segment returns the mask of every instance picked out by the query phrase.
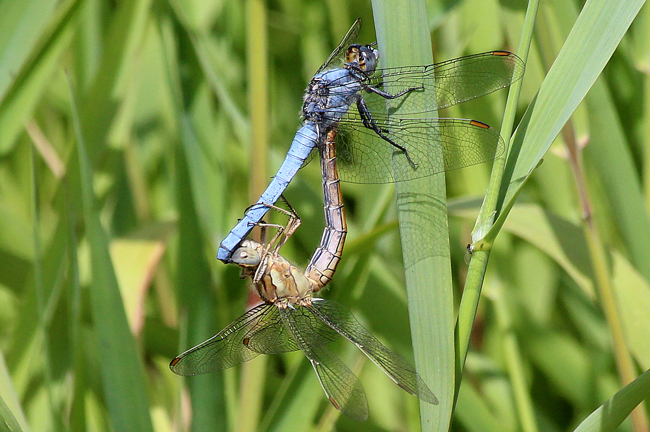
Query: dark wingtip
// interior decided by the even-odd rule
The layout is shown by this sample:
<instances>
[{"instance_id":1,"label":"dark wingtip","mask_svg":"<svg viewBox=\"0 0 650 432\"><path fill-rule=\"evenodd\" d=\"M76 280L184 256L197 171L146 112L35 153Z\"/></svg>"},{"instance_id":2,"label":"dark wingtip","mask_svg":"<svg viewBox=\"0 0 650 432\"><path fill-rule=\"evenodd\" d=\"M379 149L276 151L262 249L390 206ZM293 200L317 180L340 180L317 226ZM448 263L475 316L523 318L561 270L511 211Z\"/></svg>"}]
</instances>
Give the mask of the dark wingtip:
<instances>
[{"instance_id":1,"label":"dark wingtip","mask_svg":"<svg viewBox=\"0 0 650 432\"><path fill-rule=\"evenodd\" d=\"M470 123L473 127L474 126L486 129L490 129L490 126L483 122L476 120L471 120Z\"/></svg>"},{"instance_id":2,"label":"dark wingtip","mask_svg":"<svg viewBox=\"0 0 650 432\"><path fill-rule=\"evenodd\" d=\"M176 366L181 359L181 357L176 357L170 362L169 366L171 371L177 374L179 374L180 373L176 370Z\"/></svg>"}]
</instances>

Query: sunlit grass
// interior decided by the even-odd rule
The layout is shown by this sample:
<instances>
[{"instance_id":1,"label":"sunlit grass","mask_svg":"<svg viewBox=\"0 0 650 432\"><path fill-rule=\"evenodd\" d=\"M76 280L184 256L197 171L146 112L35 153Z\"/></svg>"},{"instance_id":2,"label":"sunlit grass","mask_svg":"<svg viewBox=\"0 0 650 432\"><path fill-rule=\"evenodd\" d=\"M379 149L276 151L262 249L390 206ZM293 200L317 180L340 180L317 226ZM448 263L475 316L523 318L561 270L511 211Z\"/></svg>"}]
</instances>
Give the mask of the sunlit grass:
<instances>
[{"instance_id":1,"label":"sunlit grass","mask_svg":"<svg viewBox=\"0 0 650 432\"><path fill-rule=\"evenodd\" d=\"M365 21L358 41L369 42L409 31L409 24L396 25L391 3L298 1L284 2L117 2L31 0L0 3L0 416L10 430L137 431L210 430L371 430L418 430L418 401L401 390L351 347L340 343L333 347L366 385L371 418L361 426L331 408L304 356L298 353L253 360L248 367L182 380L167 368L171 357L209 337L246 310L250 293L237 268L216 261L216 247L279 165L298 126L302 94L308 79L357 16ZM449 417L455 431L573 430L589 416L579 430L612 430L649 391L646 375L595 411L650 365L649 335L650 221L647 211L647 112L642 83L647 80L647 21L636 22L627 30L641 3L592 0L581 10L572 2L544 2L536 20L526 74L514 112L516 132L497 203L498 219L479 255L490 249L489 270L467 268L465 251L488 183L490 164L447 174L445 186L449 200L449 233L436 222L439 267L413 291L413 274L406 275L398 221L393 186L342 185L351 230L344 257L326 296L346 304L383 342L418 366L442 403L426 407L424 428L444 429ZM466 2L430 3L419 17L429 28L435 61L495 49L517 50L525 27L525 5L514 2ZM319 241L323 224L319 169L312 165L301 171L286 193L304 222L282 253L294 263L305 266ZM450 349L462 291L481 289L482 299L460 324L469 341L464 369L439 369L442 359L460 361ZM504 111L506 91L452 108L441 115L477 119L499 127ZM564 150L581 148L582 165L570 164ZM260 157L252 142L267 141L268 157ZM638 430L648 416L640 410L633 419ZM622 37L610 65L598 75ZM445 322L432 330L425 323ZM634 428L628 419L619 430ZM413 355L409 316L416 348Z\"/></svg>"}]
</instances>

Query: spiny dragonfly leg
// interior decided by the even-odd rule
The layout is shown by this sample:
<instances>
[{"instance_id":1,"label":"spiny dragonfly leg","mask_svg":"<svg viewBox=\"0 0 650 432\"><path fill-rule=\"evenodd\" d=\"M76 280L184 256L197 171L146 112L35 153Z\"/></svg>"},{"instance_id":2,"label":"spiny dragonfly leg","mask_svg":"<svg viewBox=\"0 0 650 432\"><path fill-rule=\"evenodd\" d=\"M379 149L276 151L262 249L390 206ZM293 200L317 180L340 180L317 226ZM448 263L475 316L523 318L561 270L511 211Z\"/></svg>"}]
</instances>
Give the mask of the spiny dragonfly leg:
<instances>
[{"instance_id":1,"label":"spiny dragonfly leg","mask_svg":"<svg viewBox=\"0 0 650 432\"><path fill-rule=\"evenodd\" d=\"M403 152L409 163L413 168L413 169L417 169L418 165L412 160L407 149L403 146L396 143L384 134L390 133L386 130L379 128L373 118L371 113L368 108L363 98L360 98L357 102L357 108L361 117L363 123L365 127L371 129L379 136L390 144Z\"/></svg>"},{"instance_id":2,"label":"spiny dragonfly leg","mask_svg":"<svg viewBox=\"0 0 650 432\"><path fill-rule=\"evenodd\" d=\"M261 202L256 203L252 206L262 206L279 212L288 216L289 220L286 225L268 223L263 220L252 225L259 227L261 231L260 236L261 250L256 252L252 250L248 252L254 255L259 256L259 260L256 269L242 268L242 278L251 276L255 287L267 272L268 267L273 255L277 254L279 250L300 225L301 221L295 210L287 201L285 197L281 194L281 199L286 203L290 210L286 210L272 204ZM266 240L266 233L269 228L275 228L276 232L272 239L268 243Z\"/></svg>"},{"instance_id":3,"label":"spiny dragonfly leg","mask_svg":"<svg viewBox=\"0 0 650 432\"><path fill-rule=\"evenodd\" d=\"M263 221L256 224L262 231L262 242L265 246L266 251L270 250L277 251L281 248L301 224L301 220L294 208L290 204L282 194L281 198L289 208L289 210L287 210L269 203L259 203L256 205L261 205L286 215L290 218L289 219L286 225L267 223ZM265 236L267 228L276 228L277 232L269 243L265 243Z\"/></svg>"}]
</instances>

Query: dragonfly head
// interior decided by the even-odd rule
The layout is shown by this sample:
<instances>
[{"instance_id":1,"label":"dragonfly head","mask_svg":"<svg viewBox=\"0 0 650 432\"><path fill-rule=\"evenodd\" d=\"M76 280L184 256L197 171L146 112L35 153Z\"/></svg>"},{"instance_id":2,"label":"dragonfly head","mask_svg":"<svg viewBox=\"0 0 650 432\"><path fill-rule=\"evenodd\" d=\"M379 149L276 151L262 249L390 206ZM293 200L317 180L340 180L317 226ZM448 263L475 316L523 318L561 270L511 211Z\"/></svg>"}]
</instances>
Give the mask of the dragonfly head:
<instances>
[{"instance_id":1,"label":"dragonfly head","mask_svg":"<svg viewBox=\"0 0 650 432\"><path fill-rule=\"evenodd\" d=\"M232 262L242 267L246 267L250 268L259 266L261 260L261 256L258 250L252 242L245 240L240 247L236 249L232 257Z\"/></svg>"},{"instance_id":2,"label":"dragonfly head","mask_svg":"<svg viewBox=\"0 0 650 432\"><path fill-rule=\"evenodd\" d=\"M369 75L373 73L377 67L379 56L379 52L374 48L374 44L365 45L353 44L348 49L346 53L346 64L350 64L354 65L364 72Z\"/></svg>"}]
</instances>

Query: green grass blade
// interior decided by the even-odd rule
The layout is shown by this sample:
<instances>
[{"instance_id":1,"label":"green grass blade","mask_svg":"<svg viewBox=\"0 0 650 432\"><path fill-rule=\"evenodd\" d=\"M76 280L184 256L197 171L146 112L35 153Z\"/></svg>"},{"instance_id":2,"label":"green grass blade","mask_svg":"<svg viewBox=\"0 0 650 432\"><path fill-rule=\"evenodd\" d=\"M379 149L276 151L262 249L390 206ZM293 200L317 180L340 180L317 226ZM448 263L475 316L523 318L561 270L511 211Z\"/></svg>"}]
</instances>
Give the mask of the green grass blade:
<instances>
[{"instance_id":1,"label":"green grass blade","mask_svg":"<svg viewBox=\"0 0 650 432\"><path fill-rule=\"evenodd\" d=\"M22 432L23 430L2 397L0 395L0 432Z\"/></svg>"},{"instance_id":2,"label":"green grass blade","mask_svg":"<svg viewBox=\"0 0 650 432\"><path fill-rule=\"evenodd\" d=\"M22 68L37 43L45 25L51 17L52 11L59 2L52 0L30 0L18 2L0 2L0 100L3 100L6 93L10 87L16 72Z\"/></svg>"},{"instance_id":3,"label":"green grass blade","mask_svg":"<svg viewBox=\"0 0 650 432\"><path fill-rule=\"evenodd\" d=\"M23 431L28 432L31 430L28 426L27 421L21 407L19 397L16 393L3 356L0 352L0 423L9 428L8 431Z\"/></svg>"},{"instance_id":4,"label":"green grass blade","mask_svg":"<svg viewBox=\"0 0 650 432\"><path fill-rule=\"evenodd\" d=\"M650 248L645 246L650 243L650 219L647 212L643 193L628 140L613 103L612 97L603 80L598 80L585 99L590 121L590 140L584 151L585 160L595 172L610 206L616 210L611 213L612 219L605 222L617 228L632 262L639 271L646 279L650 280Z\"/></svg>"},{"instance_id":5,"label":"green grass blade","mask_svg":"<svg viewBox=\"0 0 650 432\"><path fill-rule=\"evenodd\" d=\"M641 375L635 380L620 391L595 411L576 428L574 432L606 432L618 430L618 427L638 404L646 398L650 396L650 369Z\"/></svg>"},{"instance_id":6,"label":"green grass blade","mask_svg":"<svg viewBox=\"0 0 650 432\"><path fill-rule=\"evenodd\" d=\"M417 369L439 400L440 405L436 406L424 402L420 403L422 430L447 430L450 422L453 400L455 356L453 338L454 317L446 206L445 175L441 174L422 179L396 183L398 214L406 272L406 280L412 337ZM425 3L421 1L376 1L372 2L383 67L417 64L429 64L433 62Z\"/></svg>"},{"instance_id":7,"label":"green grass blade","mask_svg":"<svg viewBox=\"0 0 650 432\"><path fill-rule=\"evenodd\" d=\"M219 330L216 326L214 316L214 296L210 289L211 284L208 264L205 260L203 238L201 234L200 216L192 194L185 191L190 189L190 179L187 166L188 162L181 147L177 151L176 164L178 185L177 198L180 211L178 225L179 229L178 264L177 284L179 292L179 300L182 309L187 315L187 338L187 346L181 347L179 353L211 337ZM195 430L226 430L224 393L223 392L223 372L186 378L192 402L192 424Z\"/></svg>"},{"instance_id":8,"label":"green grass blade","mask_svg":"<svg viewBox=\"0 0 650 432\"><path fill-rule=\"evenodd\" d=\"M266 4L260 0L250 0L246 2L247 18L247 75L249 83L248 92L248 105L250 116L250 125L251 175L249 181L249 196L250 202L255 202L267 186L268 182L269 136L269 83L267 55L268 51L267 34L268 28ZM260 415L262 410L264 389L268 372L267 367L267 358L253 362L246 363L242 368L242 372L239 403L240 409L237 425L237 429L242 432L259 429Z\"/></svg>"},{"instance_id":9,"label":"green grass blade","mask_svg":"<svg viewBox=\"0 0 650 432\"><path fill-rule=\"evenodd\" d=\"M586 4L544 81L537 96L528 109L519 125L513 140L502 188L503 204L494 227L489 231L486 240L489 244L494 240L521 190L522 186L539 163L555 138L595 82L644 2L643 0L633 0L625 2L612 2L608 0L590 0Z\"/></svg>"},{"instance_id":10,"label":"green grass blade","mask_svg":"<svg viewBox=\"0 0 650 432\"><path fill-rule=\"evenodd\" d=\"M210 265L206 260L208 250L213 257L215 251L204 240L211 237L223 223L223 213L219 208L219 203L223 202L223 191L204 187L209 184L222 184L223 180L219 173L209 169L213 156L201 143L190 112L185 109L187 104L181 74L175 61L180 54L172 30L172 22L164 22L161 31L165 51L168 83L172 97L172 107L180 134L180 142L174 150L176 184L175 189L176 206L179 210L178 229L180 238L177 253L178 264L176 282L180 307L187 319L186 333L179 338L187 345L179 347L176 354L204 341L218 332L211 278ZM220 372L185 379L192 403L192 415L191 419L193 430L226 430L228 426L224 393L224 374Z\"/></svg>"},{"instance_id":11,"label":"green grass blade","mask_svg":"<svg viewBox=\"0 0 650 432\"><path fill-rule=\"evenodd\" d=\"M470 337L474 324L476 313L490 253L491 245L494 239L486 240L484 238L494 220L499 200L499 190L502 183L506 167L504 159L500 158L495 161L487 193L472 232L472 246L476 248L471 260L459 309L456 332L457 366L458 371L462 371L469 347ZM537 16L539 1L534 0L529 2L522 34L520 48L524 61L528 59L528 54L533 35L534 23ZM517 82L513 84L514 89L509 95L501 133L509 135L512 128L516 107L516 103L522 83ZM456 383L456 389L460 388L460 375ZM509 142L508 135L504 141Z\"/></svg>"},{"instance_id":12,"label":"green grass blade","mask_svg":"<svg viewBox=\"0 0 650 432\"><path fill-rule=\"evenodd\" d=\"M109 241L101 224L94 197L92 168L86 150L86 145L77 113L77 106L73 88L70 83L72 98L72 116L77 136L79 169L81 182L81 198L87 239L90 248L92 279L89 287L92 316L97 339L103 389L111 420L115 430L141 432L153 431L146 392L144 371L135 341L129 329L117 281L111 260L108 247Z\"/></svg>"},{"instance_id":13,"label":"green grass blade","mask_svg":"<svg viewBox=\"0 0 650 432\"><path fill-rule=\"evenodd\" d=\"M40 187L39 189L40 180L38 174L38 165L34 147L31 147L32 158L32 206L33 228L34 256L34 286L37 303L37 311L41 336L43 342L42 353L45 384L47 388L48 398L48 403L52 420L52 426L58 429L63 426L58 415L55 406L55 398L53 390L52 369L52 362L50 352L50 342L48 328L48 320L45 313L47 299L43 269L43 259L41 231Z\"/></svg>"},{"instance_id":14,"label":"green grass blade","mask_svg":"<svg viewBox=\"0 0 650 432\"><path fill-rule=\"evenodd\" d=\"M628 261L619 253L614 252L613 257L613 277L612 282L616 297L616 303L619 309L624 330L626 343L636 360L643 369L650 369L650 346L647 342L650 338L650 316L647 312L650 308L650 285Z\"/></svg>"},{"instance_id":15,"label":"green grass blade","mask_svg":"<svg viewBox=\"0 0 650 432\"><path fill-rule=\"evenodd\" d=\"M10 151L19 133L23 130L24 124L47 88L51 83L53 73L61 66L61 57L69 46L72 40L76 26L75 18L79 15L81 0L70 0L61 4L43 30L37 43L30 43L31 37L24 41L22 46L18 47L13 40L6 40L7 49L15 48L27 50L29 57L24 51L21 56L11 52L6 56L0 57L0 87L1 94L0 99L0 155ZM3 2L0 8L0 14L4 9L16 7L14 2ZM2 20L11 20L14 12L2 16ZM25 17L26 23L32 20L32 13ZM50 5L42 4L45 10L50 9ZM1 28L5 29L5 23L0 22ZM30 6L39 7L35 1ZM3 72L9 76L4 76Z\"/></svg>"}]
</instances>

